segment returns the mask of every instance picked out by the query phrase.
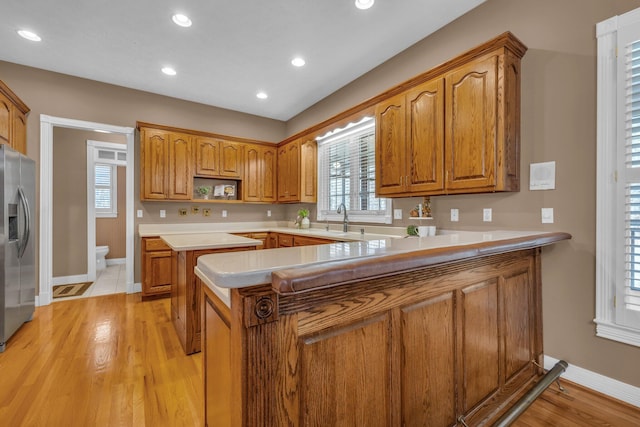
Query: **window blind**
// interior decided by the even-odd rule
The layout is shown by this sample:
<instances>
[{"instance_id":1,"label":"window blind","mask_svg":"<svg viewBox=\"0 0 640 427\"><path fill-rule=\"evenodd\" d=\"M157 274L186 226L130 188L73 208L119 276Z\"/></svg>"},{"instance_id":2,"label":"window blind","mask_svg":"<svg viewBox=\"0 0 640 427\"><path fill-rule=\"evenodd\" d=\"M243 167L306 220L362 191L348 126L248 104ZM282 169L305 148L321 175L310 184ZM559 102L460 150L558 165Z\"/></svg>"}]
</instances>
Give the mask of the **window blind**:
<instances>
[{"instance_id":1,"label":"window blind","mask_svg":"<svg viewBox=\"0 0 640 427\"><path fill-rule=\"evenodd\" d=\"M390 201L384 198L375 197L375 122L373 118L366 118L361 121L336 130L318 139L318 219L326 219L339 220L334 215L340 205L344 203L352 220L378 222L391 222L390 207Z\"/></svg>"},{"instance_id":2,"label":"window blind","mask_svg":"<svg viewBox=\"0 0 640 427\"><path fill-rule=\"evenodd\" d=\"M115 165L99 164L95 164L95 206L96 212L112 212L114 204L113 202L114 194L113 176Z\"/></svg>"},{"instance_id":3,"label":"window blind","mask_svg":"<svg viewBox=\"0 0 640 427\"><path fill-rule=\"evenodd\" d=\"M624 181L620 184L624 186L624 213L625 279L623 298L624 307L629 310L640 311L640 41L633 41L626 45L624 58L626 74L625 84L624 117Z\"/></svg>"}]
</instances>

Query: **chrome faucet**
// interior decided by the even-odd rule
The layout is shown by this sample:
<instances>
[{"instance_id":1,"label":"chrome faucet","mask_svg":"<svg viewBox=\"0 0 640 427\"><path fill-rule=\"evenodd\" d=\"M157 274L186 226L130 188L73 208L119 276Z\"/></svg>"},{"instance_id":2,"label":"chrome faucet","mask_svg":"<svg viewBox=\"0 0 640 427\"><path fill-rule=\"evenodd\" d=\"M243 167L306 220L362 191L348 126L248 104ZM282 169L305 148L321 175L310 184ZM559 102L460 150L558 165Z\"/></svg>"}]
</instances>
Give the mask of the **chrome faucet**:
<instances>
[{"instance_id":1,"label":"chrome faucet","mask_svg":"<svg viewBox=\"0 0 640 427\"><path fill-rule=\"evenodd\" d=\"M337 209L337 213L339 214L343 213L343 209L344 209L343 228L343 232L347 232L348 230L348 220L347 209L344 203L341 203Z\"/></svg>"}]
</instances>

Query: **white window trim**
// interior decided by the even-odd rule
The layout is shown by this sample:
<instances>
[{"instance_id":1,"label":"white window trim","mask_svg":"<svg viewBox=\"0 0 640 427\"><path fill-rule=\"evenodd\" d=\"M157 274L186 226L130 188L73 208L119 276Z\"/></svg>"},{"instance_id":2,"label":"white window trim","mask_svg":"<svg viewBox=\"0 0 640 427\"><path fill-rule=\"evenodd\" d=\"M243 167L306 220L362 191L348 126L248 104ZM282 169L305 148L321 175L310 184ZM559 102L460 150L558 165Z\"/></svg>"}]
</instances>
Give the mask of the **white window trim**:
<instances>
[{"instance_id":1,"label":"white window trim","mask_svg":"<svg viewBox=\"0 0 640 427\"><path fill-rule=\"evenodd\" d=\"M377 213L358 210L349 210L347 214L350 222L384 224L392 224L393 220L392 211L393 200L387 197L386 209ZM317 206L317 214L316 216L318 221L333 221L340 222L345 218L343 213L339 214L335 211L330 211L324 208L320 199L326 192L319 188L318 190L319 196ZM325 138L331 135L348 129L352 127L356 128L361 124L372 118L366 116L356 122L352 122L343 128L336 129L324 135L320 138ZM318 156L318 175L321 176L321 160ZM318 179L318 186L322 183L322 179ZM365 125L375 127L375 122L371 125Z\"/></svg>"},{"instance_id":2,"label":"white window trim","mask_svg":"<svg viewBox=\"0 0 640 427\"><path fill-rule=\"evenodd\" d=\"M623 15L613 17L597 24L596 30L597 40L597 186L596 261L596 315L595 319L597 336L640 347L640 328L633 328L619 324L616 320L616 278L620 269L618 249L624 245L619 241L625 237L619 231L620 220L624 221L624 215L618 201L618 150L610 148L617 146L618 124L618 104L617 43L618 29L630 25L640 25L640 8Z\"/></svg>"},{"instance_id":3,"label":"white window trim","mask_svg":"<svg viewBox=\"0 0 640 427\"><path fill-rule=\"evenodd\" d=\"M113 143L101 141L87 140L87 192L89 215L93 214L95 218L117 218L117 166L126 166L126 161L117 160L117 154L114 160L98 158L98 153L100 149L104 149L127 153L127 146L124 144ZM112 173L112 189L113 193L112 202L112 208L111 212L101 212L95 209L95 164L113 164Z\"/></svg>"}]
</instances>

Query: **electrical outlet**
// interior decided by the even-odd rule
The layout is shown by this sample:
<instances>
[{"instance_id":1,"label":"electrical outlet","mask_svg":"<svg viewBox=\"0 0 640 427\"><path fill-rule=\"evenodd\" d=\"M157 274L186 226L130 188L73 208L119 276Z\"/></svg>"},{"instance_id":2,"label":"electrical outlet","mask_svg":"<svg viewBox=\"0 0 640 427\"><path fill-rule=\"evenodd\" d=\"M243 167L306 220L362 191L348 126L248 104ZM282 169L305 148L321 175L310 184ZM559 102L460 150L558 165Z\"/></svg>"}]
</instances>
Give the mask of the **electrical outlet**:
<instances>
[{"instance_id":1,"label":"electrical outlet","mask_svg":"<svg viewBox=\"0 0 640 427\"><path fill-rule=\"evenodd\" d=\"M271 210L267 210L267 217L271 217L272 215L272 214Z\"/></svg>"},{"instance_id":2,"label":"electrical outlet","mask_svg":"<svg viewBox=\"0 0 640 427\"><path fill-rule=\"evenodd\" d=\"M160 218L166 218L166 210L162 209L159 212Z\"/></svg>"},{"instance_id":3,"label":"electrical outlet","mask_svg":"<svg viewBox=\"0 0 640 427\"><path fill-rule=\"evenodd\" d=\"M402 209L394 209L394 219L402 219Z\"/></svg>"},{"instance_id":4,"label":"electrical outlet","mask_svg":"<svg viewBox=\"0 0 640 427\"><path fill-rule=\"evenodd\" d=\"M491 222L492 220L492 209L490 208L487 208L483 209L483 221L486 222Z\"/></svg>"},{"instance_id":5,"label":"electrical outlet","mask_svg":"<svg viewBox=\"0 0 640 427\"><path fill-rule=\"evenodd\" d=\"M178 215L181 216L186 216L187 214L187 209L185 208L180 208L178 211Z\"/></svg>"},{"instance_id":6,"label":"electrical outlet","mask_svg":"<svg viewBox=\"0 0 640 427\"><path fill-rule=\"evenodd\" d=\"M137 211L137 218L143 218L143 210L139 209Z\"/></svg>"},{"instance_id":7,"label":"electrical outlet","mask_svg":"<svg viewBox=\"0 0 640 427\"><path fill-rule=\"evenodd\" d=\"M226 209L223 209L221 213L222 217L225 218L228 216L228 213Z\"/></svg>"},{"instance_id":8,"label":"electrical outlet","mask_svg":"<svg viewBox=\"0 0 640 427\"><path fill-rule=\"evenodd\" d=\"M455 208L452 208L450 212L450 218L451 222L458 222L459 220L459 210Z\"/></svg>"},{"instance_id":9,"label":"electrical outlet","mask_svg":"<svg viewBox=\"0 0 640 427\"><path fill-rule=\"evenodd\" d=\"M202 209L203 216L207 217L211 215L211 209L209 208L203 208L203 211Z\"/></svg>"},{"instance_id":10,"label":"electrical outlet","mask_svg":"<svg viewBox=\"0 0 640 427\"><path fill-rule=\"evenodd\" d=\"M191 210L192 215L196 215L199 214L200 210L201 209L197 206L193 206L192 205Z\"/></svg>"}]
</instances>

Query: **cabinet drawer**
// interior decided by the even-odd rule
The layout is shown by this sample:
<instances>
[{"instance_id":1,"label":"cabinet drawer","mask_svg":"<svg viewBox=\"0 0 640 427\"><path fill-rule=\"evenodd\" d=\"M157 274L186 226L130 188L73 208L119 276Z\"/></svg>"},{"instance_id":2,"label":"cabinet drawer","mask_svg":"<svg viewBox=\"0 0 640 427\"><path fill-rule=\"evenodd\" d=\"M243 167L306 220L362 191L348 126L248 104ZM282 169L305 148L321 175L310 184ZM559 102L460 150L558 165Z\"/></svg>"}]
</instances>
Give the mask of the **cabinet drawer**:
<instances>
[{"instance_id":1,"label":"cabinet drawer","mask_svg":"<svg viewBox=\"0 0 640 427\"><path fill-rule=\"evenodd\" d=\"M143 240L144 250L147 251L172 250L161 238L153 238L144 238Z\"/></svg>"},{"instance_id":2,"label":"cabinet drawer","mask_svg":"<svg viewBox=\"0 0 640 427\"><path fill-rule=\"evenodd\" d=\"M278 237L278 246L281 247L292 247L293 245L293 235L279 234Z\"/></svg>"}]
</instances>

